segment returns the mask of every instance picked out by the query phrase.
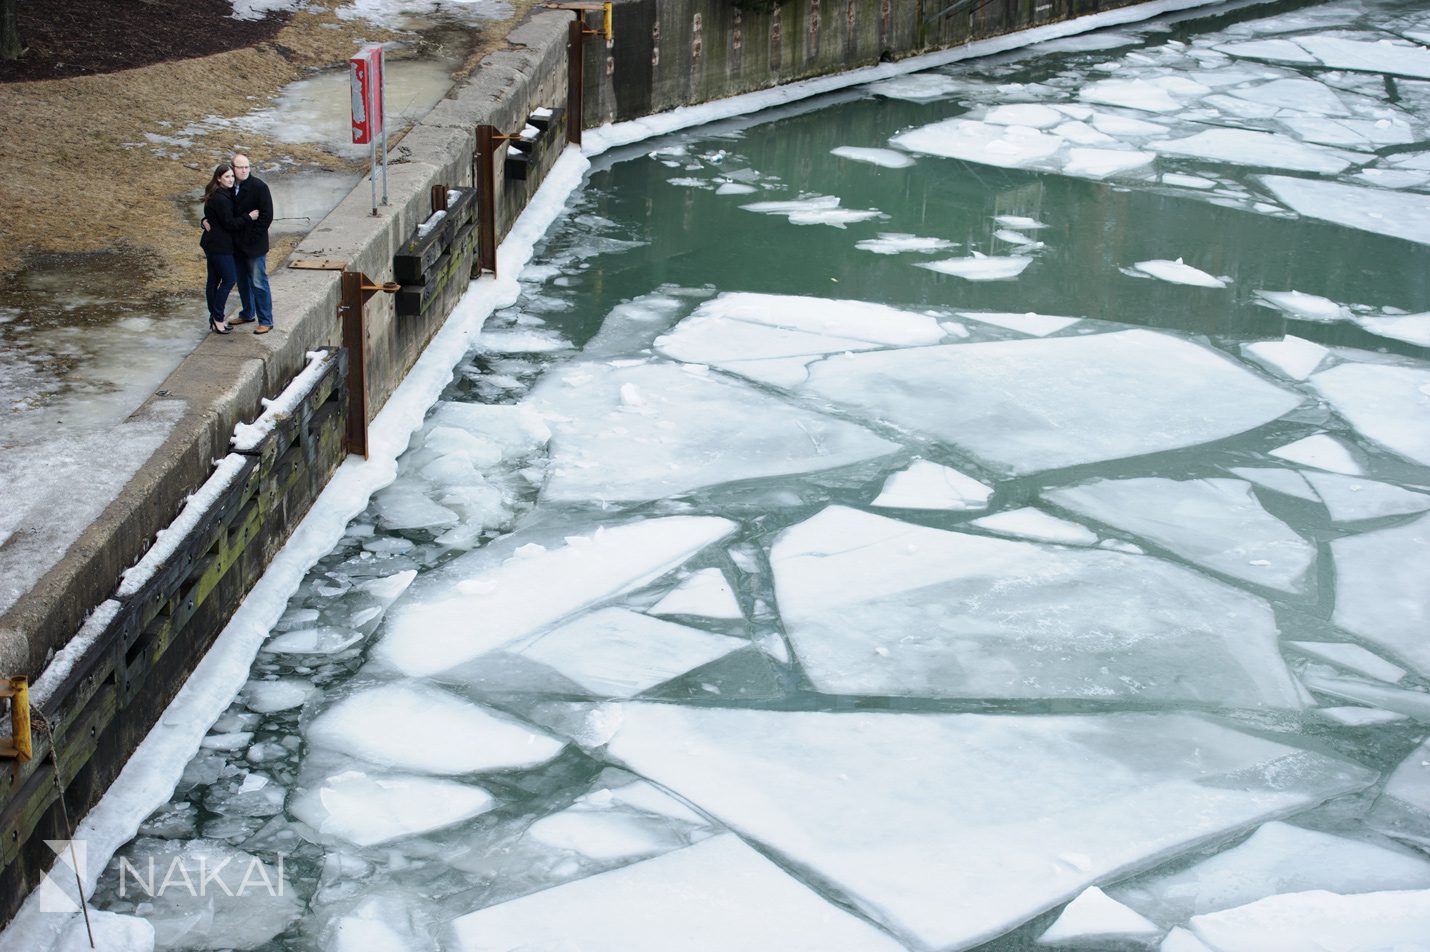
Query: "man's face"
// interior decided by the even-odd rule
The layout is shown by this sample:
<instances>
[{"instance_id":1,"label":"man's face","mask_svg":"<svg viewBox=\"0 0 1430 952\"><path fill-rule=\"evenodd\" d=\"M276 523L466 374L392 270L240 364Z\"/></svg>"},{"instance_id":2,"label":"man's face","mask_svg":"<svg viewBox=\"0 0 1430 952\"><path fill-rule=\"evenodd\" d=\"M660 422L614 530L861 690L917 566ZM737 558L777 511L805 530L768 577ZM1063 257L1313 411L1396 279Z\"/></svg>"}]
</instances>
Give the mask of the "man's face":
<instances>
[{"instance_id":1,"label":"man's face","mask_svg":"<svg viewBox=\"0 0 1430 952\"><path fill-rule=\"evenodd\" d=\"M240 183L246 181L250 174L250 160L246 157L241 156L236 158L233 163L233 168L236 179Z\"/></svg>"}]
</instances>

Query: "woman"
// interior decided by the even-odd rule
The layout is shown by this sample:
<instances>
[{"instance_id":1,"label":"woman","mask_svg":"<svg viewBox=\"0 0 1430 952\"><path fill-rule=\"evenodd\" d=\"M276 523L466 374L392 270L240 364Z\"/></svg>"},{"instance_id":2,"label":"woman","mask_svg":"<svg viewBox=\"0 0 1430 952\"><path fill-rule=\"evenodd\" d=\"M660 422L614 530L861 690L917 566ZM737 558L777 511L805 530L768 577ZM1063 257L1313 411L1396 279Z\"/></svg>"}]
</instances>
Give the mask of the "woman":
<instances>
[{"instance_id":1,"label":"woman","mask_svg":"<svg viewBox=\"0 0 1430 952\"><path fill-rule=\"evenodd\" d=\"M204 217L208 226L202 231L200 244L206 255L207 267L206 296L210 328L214 333L225 334L229 332L225 320L225 309L228 296L237 281L234 238L247 222L238 213L233 193L235 175L230 164L221 164L215 168L213 175L204 192ZM256 219L259 213L255 211L248 217Z\"/></svg>"}]
</instances>

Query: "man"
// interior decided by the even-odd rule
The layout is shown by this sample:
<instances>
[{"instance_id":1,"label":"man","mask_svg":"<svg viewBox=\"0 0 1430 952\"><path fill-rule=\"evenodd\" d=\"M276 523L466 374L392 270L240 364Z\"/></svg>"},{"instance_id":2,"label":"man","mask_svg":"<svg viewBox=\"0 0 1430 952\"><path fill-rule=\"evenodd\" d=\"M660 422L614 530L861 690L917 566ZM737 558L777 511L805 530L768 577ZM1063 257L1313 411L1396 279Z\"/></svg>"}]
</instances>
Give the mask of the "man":
<instances>
[{"instance_id":1,"label":"man","mask_svg":"<svg viewBox=\"0 0 1430 952\"><path fill-rule=\"evenodd\" d=\"M229 321L230 326L258 322L254 334L267 334L273 327L272 299L266 272L266 255L269 249L268 231L273 219L273 208L270 190L262 180L252 174L250 158L241 153L234 153L231 162L235 177L234 193L240 217L248 217L251 211L257 210L259 214L235 239L235 260L238 276L237 285L242 305L240 313Z\"/></svg>"}]
</instances>

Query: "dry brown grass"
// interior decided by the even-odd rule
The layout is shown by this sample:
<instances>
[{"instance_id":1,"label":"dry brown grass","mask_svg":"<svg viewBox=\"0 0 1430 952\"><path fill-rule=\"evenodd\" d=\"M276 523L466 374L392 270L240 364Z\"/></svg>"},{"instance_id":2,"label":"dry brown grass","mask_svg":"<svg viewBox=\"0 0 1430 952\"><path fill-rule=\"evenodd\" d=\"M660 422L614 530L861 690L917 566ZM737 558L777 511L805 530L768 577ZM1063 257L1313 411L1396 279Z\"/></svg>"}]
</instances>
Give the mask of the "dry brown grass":
<instances>
[{"instance_id":1,"label":"dry brown grass","mask_svg":"<svg viewBox=\"0 0 1430 952\"><path fill-rule=\"evenodd\" d=\"M364 22L340 19L332 13L341 0L325 0L294 16L268 43L194 59L166 62L106 75L0 85L0 110L11 133L0 138L0 274L18 269L28 254L122 251L147 258L148 292L187 291L203 283L203 263L194 226L184 213L214 165L237 147L259 158L277 155L324 168L339 168L343 163L318 147L281 145L247 134L239 141L231 129L195 137L192 146L171 158L158 157L144 139L144 133L177 130L207 116L239 117L271 101L283 87L315 70L343 64L361 42L400 38ZM506 33L528 11L534 0L516 0L513 20L486 25L470 63L503 44ZM276 243L269 267L274 269L297 241L292 238Z\"/></svg>"}]
</instances>

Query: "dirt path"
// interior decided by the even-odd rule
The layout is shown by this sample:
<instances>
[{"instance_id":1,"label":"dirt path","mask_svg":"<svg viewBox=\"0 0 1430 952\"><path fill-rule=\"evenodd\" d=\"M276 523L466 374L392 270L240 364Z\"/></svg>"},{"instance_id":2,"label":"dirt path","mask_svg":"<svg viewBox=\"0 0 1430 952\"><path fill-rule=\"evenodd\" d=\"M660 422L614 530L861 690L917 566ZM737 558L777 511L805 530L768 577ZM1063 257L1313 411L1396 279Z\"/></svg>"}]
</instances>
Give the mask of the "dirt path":
<instances>
[{"instance_id":1,"label":"dirt path","mask_svg":"<svg viewBox=\"0 0 1430 952\"><path fill-rule=\"evenodd\" d=\"M190 292L202 284L203 264L194 224L186 215L213 166L237 147L262 160L337 170L345 164L317 146L282 145L233 128L185 130L206 117L237 117L268 104L284 86L312 72L340 65L364 42L414 38L334 13L346 0L319 0L294 13L249 46L191 56L95 75L88 72L59 79L11 82L0 67L0 110L11 133L0 138L0 278L22 267L28 255L122 251L139 258L140 293ZM195 29L163 31L155 26L174 14L173 2L208 6L211 0L132 0L119 15L112 0L55 0L60 6L99 2L107 18L132 17L150 57L183 55L181 40L196 37ZM475 48L453 78L460 78L485 54L503 45L505 35L535 0L515 0L513 18L484 25ZM297 238L276 242L269 269L276 269ZM208 12L203 31L220 31L235 22ZM38 39L28 55L64 61L64 51L39 47ZM147 133L177 137L159 156ZM231 9L230 0L217 0L220 8ZM147 17L150 34L138 30Z\"/></svg>"}]
</instances>

